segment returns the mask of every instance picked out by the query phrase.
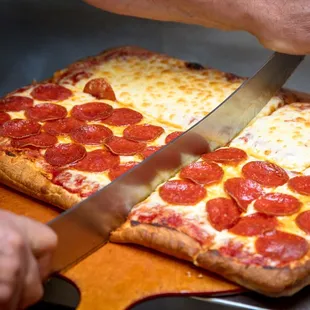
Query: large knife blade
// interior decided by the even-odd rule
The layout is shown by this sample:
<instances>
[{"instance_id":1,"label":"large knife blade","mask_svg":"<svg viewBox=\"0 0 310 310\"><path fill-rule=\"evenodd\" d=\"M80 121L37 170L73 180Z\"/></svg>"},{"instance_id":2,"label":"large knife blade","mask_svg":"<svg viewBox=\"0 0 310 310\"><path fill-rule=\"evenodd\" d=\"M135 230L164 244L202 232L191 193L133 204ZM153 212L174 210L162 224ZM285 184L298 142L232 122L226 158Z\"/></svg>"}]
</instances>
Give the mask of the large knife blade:
<instances>
[{"instance_id":1,"label":"large knife blade","mask_svg":"<svg viewBox=\"0 0 310 310\"><path fill-rule=\"evenodd\" d=\"M152 193L158 185L167 180L185 165L196 160L202 154L225 145L233 138L252 120L271 98L283 85L304 57L274 53L267 63L251 78L246 81L231 95L211 113L175 140L111 183L88 198L57 217L47 224L57 233L59 243L53 261L53 271L57 272L67 268L84 258L108 241L110 233L122 225L133 206L140 202Z\"/></svg>"}]
</instances>

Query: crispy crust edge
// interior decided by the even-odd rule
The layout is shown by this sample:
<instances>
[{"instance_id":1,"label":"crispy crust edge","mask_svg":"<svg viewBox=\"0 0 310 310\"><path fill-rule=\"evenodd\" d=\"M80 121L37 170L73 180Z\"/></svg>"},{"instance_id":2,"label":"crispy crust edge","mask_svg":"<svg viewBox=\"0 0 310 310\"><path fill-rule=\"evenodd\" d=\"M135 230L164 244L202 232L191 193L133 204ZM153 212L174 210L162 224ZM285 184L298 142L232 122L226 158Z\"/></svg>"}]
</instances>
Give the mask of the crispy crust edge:
<instances>
[{"instance_id":1,"label":"crispy crust edge","mask_svg":"<svg viewBox=\"0 0 310 310\"><path fill-rule=\"evenodd\" d=\"M72 194L68 192L60 186L54 184L45 177L43 173L39 170L31 160L26 158L25 156L13 153L15 156L10 156L5 153L5 151L0 151L0 181L4 184L15 189L33 197L54 205L62 209L68 209L81 200L76 194Z\"/></svg>"},{"instance_id":2,"label":"crispy crust edge","mask_svg":"<svg viewBox=\"0 0 310 310\"><path fill-rule=\"evenodd\" d=\"M253 265L249 265L239 262L232 258L223 256L217 250L209 250L198 255L195 261L196 265L208 270L216 273L245 287L270 297L277 297L290 296L297 292L310 283L310 261L308 261L303 265L292 269L288 267L278 268L264 268L263 266Z\"/></svg>"},{"instance_id":3,"label":"crispy crust edge","mask_svg":"<svg viewBox=\"0 0 310 310\"><path fill-rule=\"evenodd\" d=\"M132 243L141 245L178 258L192 262L194 257L199 253L200 247L199 243L183 233L176 231L176 230L164 227L159 227L147 224L141 224L139 223L134 226L128 226L128 221L124 225L112 233L110 237L110 242L121 243Z\"/></svg>"},{"instance_id":4,"label":"crispy crust edge","mask_svg":"<svg viewBox=\"0 0 310 310\"><path fill-rule=\"evenodd\" d=\"M161 226L155 226L148 224L135 223L134 225L128 220L123 226L111 234L110 241L117 243L129 243L138 244L178 258L189 261L202 268L208 271L213 272L244 287L270 297L277 297L290 296L297 292L310 283L310 260L301 266L292 269L288 267L278 268L267 268L252 264L247 265L231 257L221 255L217 250L203 250L198 242L185 234L169 228Z\"/></svg>"}]
</instances>

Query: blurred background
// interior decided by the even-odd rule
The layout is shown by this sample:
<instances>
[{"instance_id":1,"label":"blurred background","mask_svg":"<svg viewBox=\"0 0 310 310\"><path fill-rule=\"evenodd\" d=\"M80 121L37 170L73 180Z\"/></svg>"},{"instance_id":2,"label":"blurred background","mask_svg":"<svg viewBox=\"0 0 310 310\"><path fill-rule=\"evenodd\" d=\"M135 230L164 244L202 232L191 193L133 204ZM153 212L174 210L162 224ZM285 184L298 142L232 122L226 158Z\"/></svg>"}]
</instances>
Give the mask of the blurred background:
<instances>
[{"instance_id":1,"label":"blurred background","mask_svg":"<svg viewBox=\"0 0 310 310\"><path fill-rule=\"evenodd\" d=\"M0 66L1 70L0 79L0 96L35 80L40 80L50 77L54 71L63 68L74 61L84 57L96 54L105 49L125 45L136 45L167 54L189 61L197 62L229 72L244 76L248 76L254 73L265 61L271 52L261 47L255 38L246 33L234 32L225 32L193 26L171 23L165 23L115 15L101 11L86 4L79 0L13 0L0 0ZM186 298L166 298L147 302L136 307L137 310L166 309L225 309L221 307ZM310 62L307 58L287 84L289 87L304 91L310 91L309 82Z\"/></svg>"},{"instance_id":2,"label":"blurred background","mask_svg":"<svg viewBox=\"0 0 310 310\"><path fill-rule=\"evenodd\" d=\"M125 45L137 45L191 61L199 62L226 71L246 76L253 74L264 62L271 52L261 47L255 38L246 33L236 32L223 32L196 26L159 22L114 15L92 7L79 0L43 0L0 0L0 36L1 40L0 59L1 74L0 79L0 96L33 80L41 80L50 76L56 70L64 67L77 59L96 54L107 48ZM308 73L310 66L310 61L306 60L290 80L288 85L299 90L308 90Z\"/></svg>"}]
</instances>

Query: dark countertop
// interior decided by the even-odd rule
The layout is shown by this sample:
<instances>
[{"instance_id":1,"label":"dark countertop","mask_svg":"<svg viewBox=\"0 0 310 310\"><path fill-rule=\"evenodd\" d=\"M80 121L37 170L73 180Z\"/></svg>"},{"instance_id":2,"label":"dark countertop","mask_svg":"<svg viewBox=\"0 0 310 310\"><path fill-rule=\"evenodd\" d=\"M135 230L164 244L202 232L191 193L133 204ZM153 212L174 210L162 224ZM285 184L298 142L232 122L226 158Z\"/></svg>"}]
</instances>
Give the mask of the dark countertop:
<instances>
[{"instance_id":1,"label":"dark countertop","mask_svg":"<svg viewBox=\"0 0 310 310\"><path fill-rule=\"evenodd\" d=\"M1 76L0 81L0 96L14 89L27 84L33 80L41 80L50 76L56 70L64 67L77 59L95 54L107 48L124 45L137 45L191 61L199 62L222 70L246 76L253 74L264 62L271 53L260 46L255 38L245 33L238 32L230 33L207 29L201 27L169 23L164 23L109 14L89 6L77 0L46 0L42 1L30 0L0 0L0 36L1 40L0 59ZM226 307L186 298L161 298L154 301L148 301L133 308L137 310L170 309L213 309L222 310ZM304 91L308 91L310 60L306 59L287 84L290 87ZM43 309L50 309L45 304ZM307 309L302 307L298 309Z\"/></svg>"}]
</instances>

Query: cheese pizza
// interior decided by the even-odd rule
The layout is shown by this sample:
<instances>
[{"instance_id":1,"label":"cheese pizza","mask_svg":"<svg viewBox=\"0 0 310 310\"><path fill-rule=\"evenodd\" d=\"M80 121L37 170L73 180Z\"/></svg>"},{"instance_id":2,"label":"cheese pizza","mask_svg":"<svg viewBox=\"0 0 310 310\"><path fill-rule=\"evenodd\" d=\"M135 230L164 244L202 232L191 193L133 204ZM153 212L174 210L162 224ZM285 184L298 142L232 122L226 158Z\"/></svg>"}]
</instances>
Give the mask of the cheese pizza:
<instances>
[{"instance_id":1,"label":"cheese pizza","mask_svg":"<svg viewBox=\"0 0 310 310\"><path fill-rule=\"evenodd\" d=\"M54 74L52 78L41 83L34 83L10 93L0 100L0 179L2 183L57 206L66 209L97 191L177 137L211 111L240 86L245 79L194 63L186 62L135 47L123 47L106 51L97 56L81 60ZM269 295L276 296L292 294L307 284L309 279L309 262L308 245L310 229L308 222L310 186L307 170L309 163L309 105L298 96L288 91L281 91L275 96L245 130L226 147L204 155L200 160L185 167L174 177L158 187L154 193L134 208L123 226L112 234L111 241L140 244L191 262L197 265L220 274L244 286Z\"/></svg>"}]
</instances>

